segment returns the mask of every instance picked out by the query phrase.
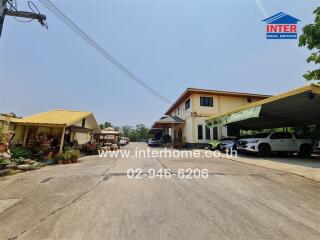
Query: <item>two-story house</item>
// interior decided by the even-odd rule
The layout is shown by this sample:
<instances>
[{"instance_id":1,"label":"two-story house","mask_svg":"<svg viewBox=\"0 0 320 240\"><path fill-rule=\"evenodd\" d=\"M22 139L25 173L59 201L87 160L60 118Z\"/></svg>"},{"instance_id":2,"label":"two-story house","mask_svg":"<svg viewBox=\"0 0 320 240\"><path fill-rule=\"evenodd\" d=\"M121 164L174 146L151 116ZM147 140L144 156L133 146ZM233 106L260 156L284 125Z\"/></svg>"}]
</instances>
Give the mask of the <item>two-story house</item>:
<instances>
[{"instance_id":1,"label":"two-story house","mask_svg":"<svg viewBox=\"0 0 320 240\"><path fill-rule=\"evenodd\" d=\"M152 125L151 132L158 134L158 137L167 134L171 135L172 139L186 143L191 146L194 145L205 144L209 141L215 139L219 139L223 137L237 135L236 130L224 127L210 128L206 127L205 120L210 116L232 110L241 106L270 97L269 95L265 95L248 93L232 92L191 88L187 88L183 93L164 114L166 115Z\"/></svg>"}]
</instances>

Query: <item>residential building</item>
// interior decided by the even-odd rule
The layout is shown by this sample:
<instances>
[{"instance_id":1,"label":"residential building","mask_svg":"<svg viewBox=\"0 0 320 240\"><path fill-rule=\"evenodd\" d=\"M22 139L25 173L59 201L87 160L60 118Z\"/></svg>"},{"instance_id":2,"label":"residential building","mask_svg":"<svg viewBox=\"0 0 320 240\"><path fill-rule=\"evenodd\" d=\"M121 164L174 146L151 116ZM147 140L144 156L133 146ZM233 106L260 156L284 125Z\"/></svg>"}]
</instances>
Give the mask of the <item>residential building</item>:
<instances>
[{"instance_id":1,"label":"residential building","mask_svg":"<svg viewBox=\"0 0 320 240\"><path fill-rule=\"evenodd\" d=\"M1 121L0 117L0 123L8 125L9 130L14 130L15 134L11 141L12 145L20 144L29 148L41 145L49 146L52 142L56 142L60 152L62 151L64 143L69 143L73 141L77 141L79 145L83 145L92 139L92 134L101 131L93 113L89 112L70 110L55 109L50 111L44 112L21 118L7 117Z\"/></svg>"},{"instance_id":2,"label":"residential building","mask_svg":"<svg viewBox=\"0 0 320 240\"><path fill-rule=\"evenodd\" d=\"M213 116L266 98L270 97L269 95L265 95L249 93L233 92L224 91L188 88L182 94L165 113L165 116L152 125L151 132L160 137L168 133L174 140L187 143L189 145L197 145L205 144L214 139L220 139L227 136L237 135L237 131L238 130L224 127L210 128L206 127L205 121L209 116Z\"/></svg>"}]
</instances>

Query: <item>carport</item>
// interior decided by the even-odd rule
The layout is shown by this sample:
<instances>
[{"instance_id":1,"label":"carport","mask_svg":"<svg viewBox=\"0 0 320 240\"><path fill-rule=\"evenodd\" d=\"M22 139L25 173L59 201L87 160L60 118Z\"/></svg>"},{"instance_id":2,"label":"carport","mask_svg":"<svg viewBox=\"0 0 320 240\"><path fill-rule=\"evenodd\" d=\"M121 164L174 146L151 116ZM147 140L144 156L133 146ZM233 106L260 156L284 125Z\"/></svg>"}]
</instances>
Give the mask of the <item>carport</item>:
<instances>
[{"instance_id":1,"label":"carport","mask_svg":"<svg viewBox=\"0 0 320 240\"><path fill-rule=\"evenodd\" d=\"M289 91L245 106L220 114L215 115L207 119L206 122L209 127L224 126L246 130L264 129L285 127L306 126L320 123L320 85L312 84Z\"/></svg>"}]
</instances>

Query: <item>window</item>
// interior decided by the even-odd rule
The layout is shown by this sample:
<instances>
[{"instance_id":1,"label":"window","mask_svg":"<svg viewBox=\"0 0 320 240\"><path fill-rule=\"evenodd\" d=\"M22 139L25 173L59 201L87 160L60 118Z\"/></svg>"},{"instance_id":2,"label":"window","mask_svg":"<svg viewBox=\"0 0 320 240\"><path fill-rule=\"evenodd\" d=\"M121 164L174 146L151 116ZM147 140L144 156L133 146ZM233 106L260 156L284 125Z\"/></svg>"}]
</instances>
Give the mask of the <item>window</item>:
<instances>
[{"instance_id":1,"label":"window","mask_svg":"<svg viewBox=\"0 0 320 240\"><path fill-rule=\"evenodd\" d=\"M292 138L292 134L291 133L287 133L279 132L277 133L275 133L270 136L270 139L290 139Z\"/></svg>"},{"instance_id":2,"label":"window","mask_svg":"<svg viewBox=\"0 0 320 240\"><path fill-rule=\"evenodd\" d=\"M178 107L177 111L177 115L180 115L180 108Z\"/></svg>"},{"instance_id":3,"label":"window","mask_svg":"<svg viewBox=\"0 0 320 240\"><path fill-rule=\"evenodd\" d=\"M286 139L292 139L292 134L290 133L283 133L283 138Z\"/></svg>"},{"instance_id":4,"label":"window","mask_svg":"<svg viewBox=\"0 0 320 240\"><path fill-rule=\"evenodd\" d=\"M296 139L310 139L310 137L308 136L303 135L298 133L293 133Z\"/></svg>"},{"instance_id":5,"label":"window","mask_svg":"<svg viewBox=\"0 0 320 240\"><path fill-rule=\"evenodd\" d=\"M189 109L190 107L190 99L188 99L185 103L185 110Z\"/></svg>"},{"instance_id":6,"label":"window","mask_svg":"<svg viewBox=\"0 0 320 240\"><path fill-rule=\"evenodd\" d=\"M213 97L200 97L200 106L214 107L213 106Z\"/></svg>"},{"instance_id":7,"label":"window","mask_svg":"<svg viewBox=\"0 0 320 240\"><path fill-rule=\"evenodd\" d=\"M216 140L218 139L218 134L217 127L214 127L213 130L213 139Z\"/></svg>"},{"instance_id":8,"label":"window","mask_svg":"<svg viewBox=\"0 0 320 240\"><path fill-rule=\"evenodd\" d=\"M210 140L210 128L206 126L206 140Z\"/></svg>"},{"instance_id":9,"label":"window","mask_svg":"<svg viewBox=\"0 0 320 240\"><path fill-rule=\"evenodd\" d=\"M271 134L269 133L259 133L253 136L251 137L254 138L266 138Z\"/></svg>"},{"instance_id":10,"label":"window","mask_svg":"<svg viewBox=\"0 0 320 240\"><path fill-rule=\"evenodd\" d=\"M201 140L203 139L203 126L202 125L198 125L198 139Z\"/></svg>"}]
</instances>

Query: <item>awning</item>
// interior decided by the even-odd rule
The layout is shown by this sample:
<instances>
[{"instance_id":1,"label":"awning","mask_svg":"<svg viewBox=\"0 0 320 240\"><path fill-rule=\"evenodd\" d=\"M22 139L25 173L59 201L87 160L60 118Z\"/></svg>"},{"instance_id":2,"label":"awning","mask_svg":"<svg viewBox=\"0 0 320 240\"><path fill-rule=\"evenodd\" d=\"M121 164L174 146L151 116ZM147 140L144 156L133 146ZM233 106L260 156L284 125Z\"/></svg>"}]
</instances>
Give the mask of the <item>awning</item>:
<instances>
[{"instance_id":1,"label":"awning","mask_svg":"<svg viewBox=\"0 0 320 240\"><path fill-rule=\"evenodd\" d=\"M262 129L284 127L303 126L316 124L320 124L320 85L311 84L297 89L292 90L282 94L278 95L241 107L234 110L213 116L207 119L206 122L209 127L226 126L234 127L246 130L251 129Z\"/></svg>"},{"instance_id":2,"label":"awning","mask_svg":"<svg viewBox=\"0 0 320 240\"><path fill-rule=\"evenodd\" d=\"M225 125L236 122L244 120L251 118L255 118L259 117L261 106L256 106L258 107L254 107L241 111L227 115L215 118L210 121L208 121L207 125L210 127L224 126Z\"/></svg>"}]
</instances>

